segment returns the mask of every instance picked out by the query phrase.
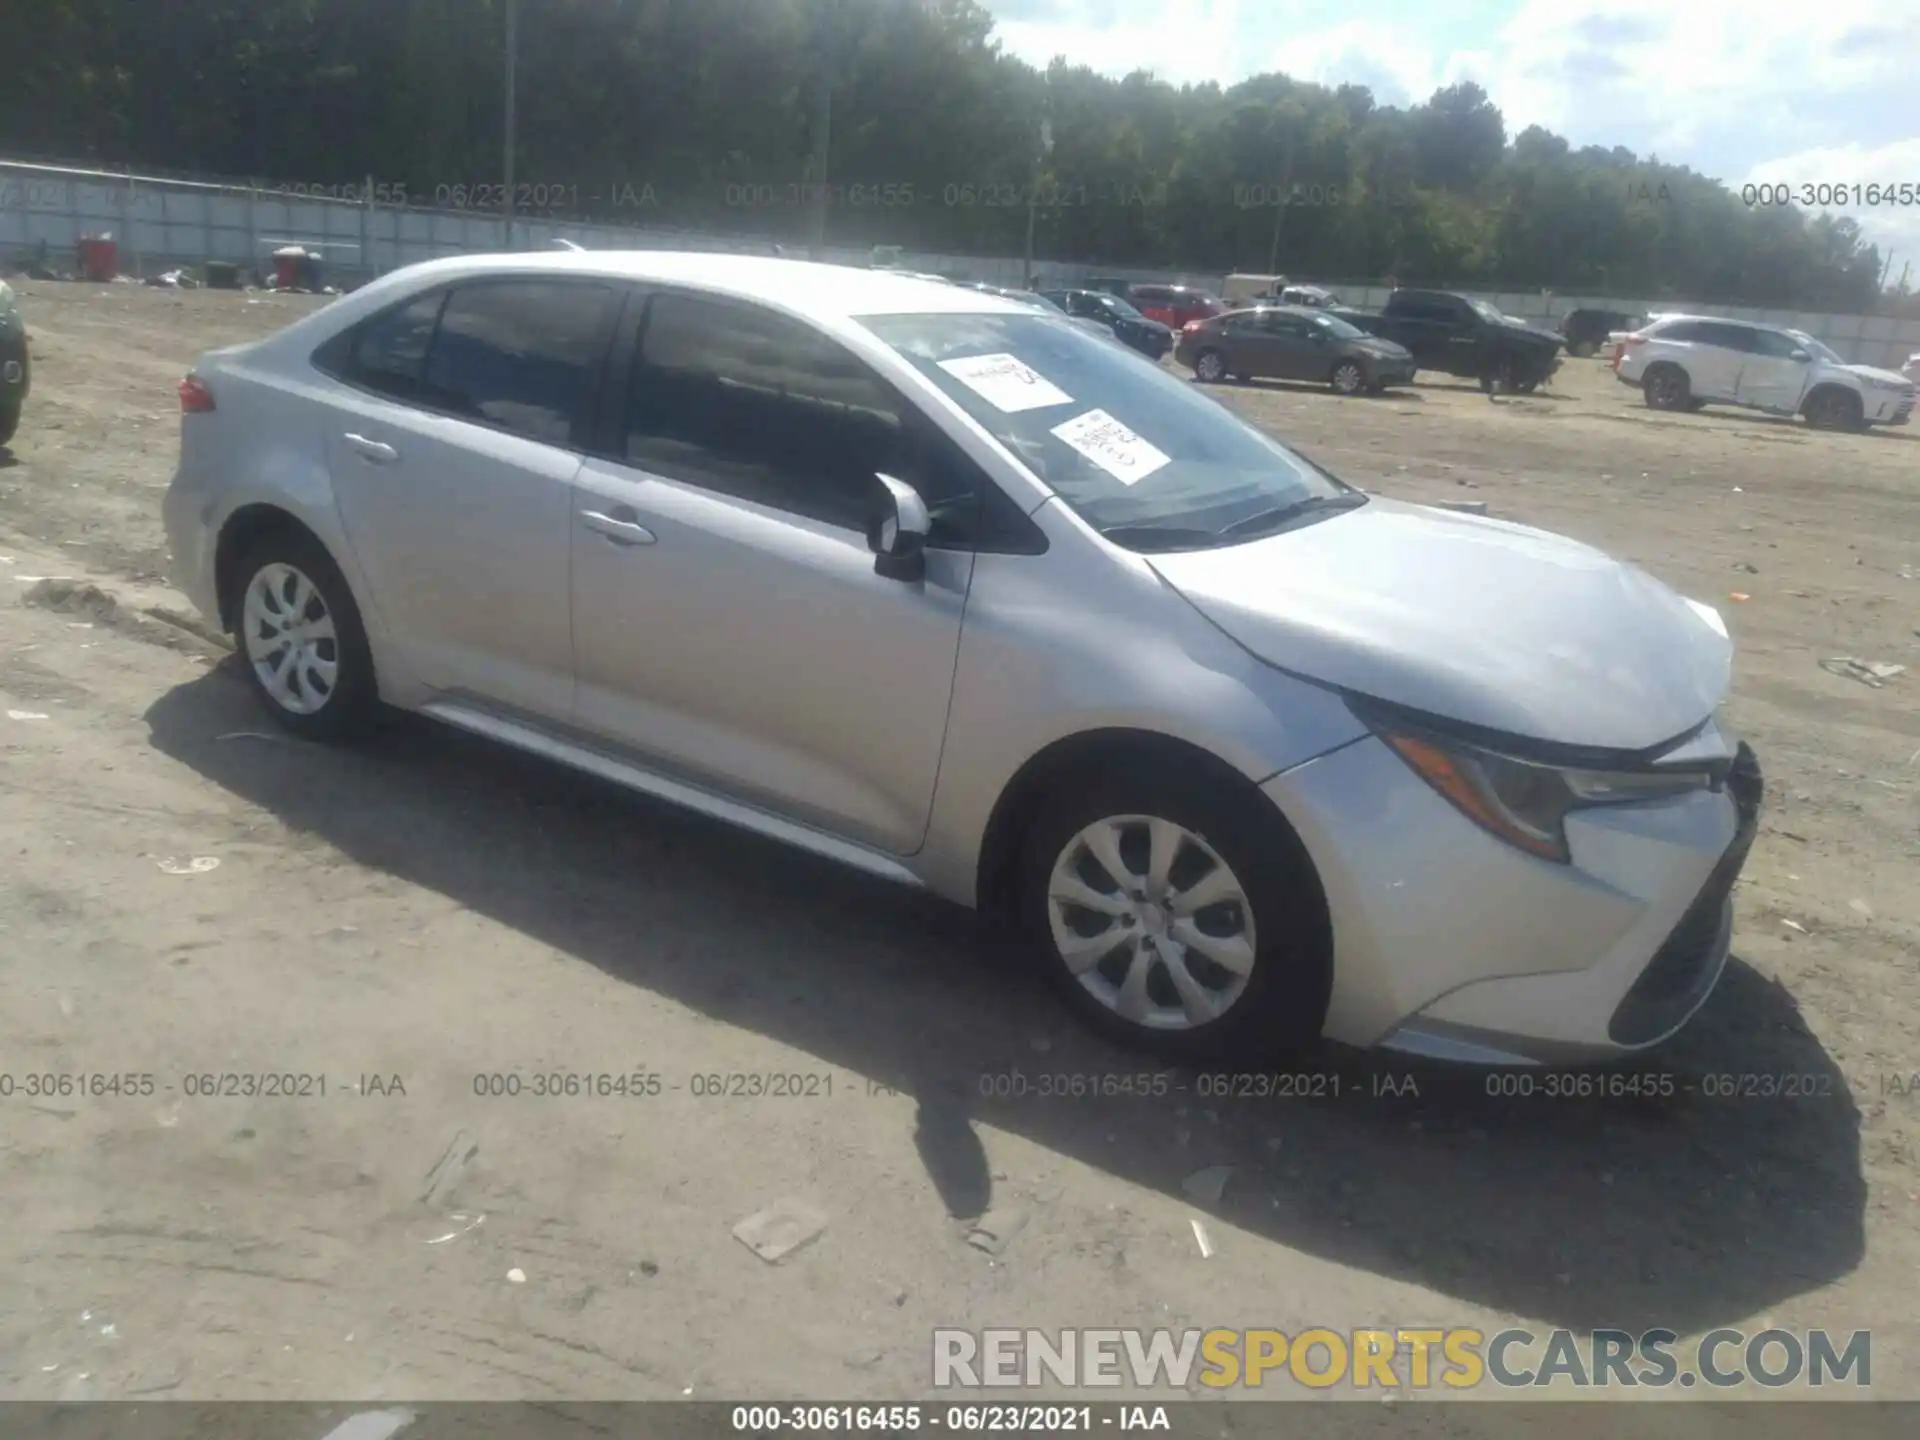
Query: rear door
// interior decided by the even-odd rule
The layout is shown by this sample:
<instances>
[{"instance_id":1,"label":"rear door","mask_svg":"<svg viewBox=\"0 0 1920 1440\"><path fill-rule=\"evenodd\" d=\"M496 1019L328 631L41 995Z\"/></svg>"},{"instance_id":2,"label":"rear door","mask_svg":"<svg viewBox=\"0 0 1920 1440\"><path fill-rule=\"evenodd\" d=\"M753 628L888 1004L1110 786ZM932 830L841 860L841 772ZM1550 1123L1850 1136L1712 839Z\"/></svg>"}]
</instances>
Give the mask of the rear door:
<instances>
[{"instance_id":1,"label":"rear door","mask_svg":"<svg viewBox=\"0 0 1920 1440\"><path fill-rule=\"evenodd\" d=\"M1219 330L1220 346L1225 357L1227 371L1232 375L1263 378L1275 374L1268 338L1260 322L1261 312L1252 310L1230 314L1221 321Z\"/></svg>"},{"instance_id":2,"label":"rear door","mask_svg":"<svg viewBox=\"0 0 1920 1440\"><path fill-rule=\"evenodd\" d=\"M1137 286L1133 290L1129 301L1148 318L1174 327L1173 317L1174 313L1171 294L1164 286Z\"/></svg>"},{"instance_id":3,"label":"rear door","mask_svg":"<svg viewBox=\"0 0 1920 1440\"><path fill-rule=\"evenodd\" d=\"M379 611L412 673L435 689L469 694L556 720L571 711L572 658L567 584L571 483L579 468L594 387L609 342L620 292L614 282L571 277L507 276L469 281L406 303L353 331L336 360L341 385L327 420L326 453L342 520Z\"/></svg>"},{"instance_id":4,"label":"rear door","mask_svg":"<svg viewBox=\"0 0 1920 1440\"><path fill-rule=\"evenodd\" d=\"M1682 362L1687 370L1693 395L1697 399L1730 402L1737 399L1742 374L1753 350L1755 331L1749 327L1716 321L1701 321L1694 325L1691 339L1684 343L1686 353Z\"/></svg>"}]
</instances>

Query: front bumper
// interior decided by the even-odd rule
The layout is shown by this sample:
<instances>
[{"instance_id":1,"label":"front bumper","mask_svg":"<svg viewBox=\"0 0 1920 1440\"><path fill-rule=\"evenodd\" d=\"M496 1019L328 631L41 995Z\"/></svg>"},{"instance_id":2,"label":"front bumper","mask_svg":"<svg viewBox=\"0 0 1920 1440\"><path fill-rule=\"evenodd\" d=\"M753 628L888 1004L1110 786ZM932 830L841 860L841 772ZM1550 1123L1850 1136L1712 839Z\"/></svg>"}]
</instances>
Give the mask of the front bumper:
<instances>
[{"instance_id":1,"label":"front bumper","mask_svg":"<svg viewBox=\"0 0 1920 1440\"><path fill-rule=\"evenodd\" d=\"M1915 404L1915 396L1911 393L1902 395L1895 392L1883 391L1869 394L1866 398L1868 406L1866 417L1869 424L1899 426L1909 423Z\"/></svg>"},{"instance_id":2,"label":"front bumper","mask_svg":"<svg viewBox=\"0 0 1920 1440\"><path fill-rule=\"evenodd\" d=\"M1727 959L1731 933L1731 893L1757 828L1762 787L1756 762L1743 744L1725 789L1643 804L1578 810L1567 822L1573 864L1557 864L1524 854L1473 825L1408 769L1383 743L1371 737L1270 780L1264 788L1301 835L1319 870L1333 920L1335 973L1325 1032L1332 1040L1448 1060L1504 1064L1580 1063L1622 1057L1658 1044L1679 1030L1712 992Z\"/></svg>"}]
</instances>

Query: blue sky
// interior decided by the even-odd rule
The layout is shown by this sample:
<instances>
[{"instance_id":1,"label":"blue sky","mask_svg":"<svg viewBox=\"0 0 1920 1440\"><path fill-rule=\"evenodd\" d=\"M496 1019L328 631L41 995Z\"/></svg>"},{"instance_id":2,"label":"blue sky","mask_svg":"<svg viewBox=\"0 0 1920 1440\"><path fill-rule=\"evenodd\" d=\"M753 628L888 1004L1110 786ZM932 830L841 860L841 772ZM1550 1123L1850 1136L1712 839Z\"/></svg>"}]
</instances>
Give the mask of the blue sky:
<instances>
[{"instance_id":1,"label":"blue sky","mask_svg":"<svg viewBox=\"0 0 1920 1440\"><path fill-rule=\"evenodd\" d=\"M1445 84L1472 78L1487 90L1506 116L1509 136L1537 122L1579 144L1621 145L1705 172L1735 186L1762 181L1920 185L1920 0L1842 0L1832 7L1767 0L1365 0L985 0L1005 49L1039 65L1057 54L1115 76L1146 67L1171 83L1236 80L1270 69L1325 83L1366 83L1384 104L1414 104ZM1872 239L1920 272L1920 205L1846 208Z\"/></svg>"}]
</instances>

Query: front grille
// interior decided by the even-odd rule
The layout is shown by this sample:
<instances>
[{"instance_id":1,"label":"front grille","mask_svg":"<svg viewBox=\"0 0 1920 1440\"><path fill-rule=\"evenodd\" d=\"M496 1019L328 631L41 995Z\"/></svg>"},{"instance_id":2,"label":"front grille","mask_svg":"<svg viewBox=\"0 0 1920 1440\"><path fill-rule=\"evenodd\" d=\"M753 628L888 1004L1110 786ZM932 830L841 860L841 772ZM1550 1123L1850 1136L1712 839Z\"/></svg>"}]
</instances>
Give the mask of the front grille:
<instances>
[{"instance_id":1,"label":"front grille","mask_svg":"<svg viewBox=\"0 0 1920 1440\"><path fill-rule=\"evenodd\" d=\"M1724 782L1737 810L1736 835L1693 903L1618 1006L1609 1023L1608 1036L1617 1045L1642 1045L1659 1039L1685 1020L1717 977L1719 940L1725 909L1753 844L1764 794L1764 784L1754 751L1743 741Z\"/></svg>"},{"instance_id":2,"label":"front grille","mask_svg":"<svg viewBox=\"0 0 1920 1440\"><path fill-rule=\"evenodd\" d=\"M1914 396L1910 394L1897 404L1892 419L1892 423L1903 423L1908 420L1914 408L1915 400Z\"/></svg>"}]
</instances>

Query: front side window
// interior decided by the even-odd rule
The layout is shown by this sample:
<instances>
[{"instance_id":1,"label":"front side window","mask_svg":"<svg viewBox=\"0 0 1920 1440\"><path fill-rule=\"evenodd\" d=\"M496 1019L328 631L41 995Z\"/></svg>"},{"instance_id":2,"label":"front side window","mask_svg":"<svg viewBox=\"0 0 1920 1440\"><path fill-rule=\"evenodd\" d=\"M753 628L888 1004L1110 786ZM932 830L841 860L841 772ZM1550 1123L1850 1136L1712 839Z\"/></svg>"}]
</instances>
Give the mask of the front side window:
<instances>
[{"instance_id":1,"label":"front side window","mask_svg":"<svg viewBox=\"0 0 1920 1440\"><path fill-rule=\"evenodd\" d=\"M1756 352L1759 332L1748 327L1721 323L1708 323L1701 326L1701 342L1719 348L1747 353Z\"/></svg>"},{"instance_id":2,"label":"front side window","mask_svg":"<svg viewBox=\"0 0 1920 1440\"><path fill-rule=\"evenodd\" d=\"M473 283L456 288L448 298L427 357L421 402L451 414L547 444L573 446L592 376L600 360L618 294L611 285L568 280L518 279Z\"/></svg>"},{"instance_id":3,"label":"front side window","mask_svg":"<svg viewBox=\"0 0 1920 1440\"><path fill-rule=\"evenodd\" d=\"M829 337L786 317L750 305L670 292L651 300L632 373L625 428L624 458L636 467L841 528L864 530L874 511L881 472L914 486L936 515L935 542L958 539L937 513L977 494L973 475L873 370ZM1058 323L1036 314L1021 320L1050 329Z\"/></svg>"},{"instance_id":4,"label":"front side window","mask_svg":"<svg viewBox=\"0 0 1920 1440\"><path fill-rule=\"evenodd\" d=\"M951 313L865 317L860 322L951 399L1067 504L1116 543L1140 550L1210 548L1239 542L1301 507L1327 502L1361 503L1365 498L1238 417L1234 412L1171 374L1087 333L1034 316Z\"/></svg>"}]
</instances>

